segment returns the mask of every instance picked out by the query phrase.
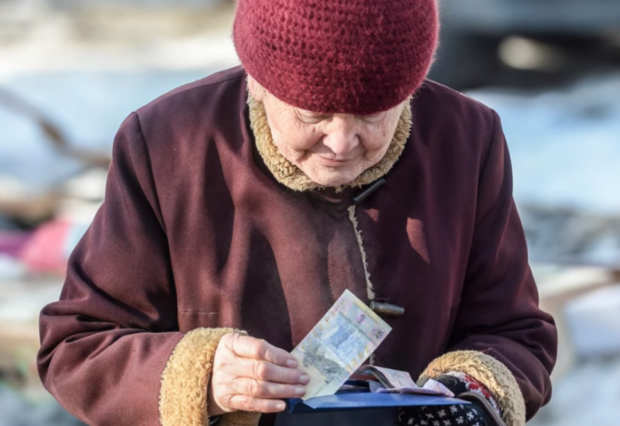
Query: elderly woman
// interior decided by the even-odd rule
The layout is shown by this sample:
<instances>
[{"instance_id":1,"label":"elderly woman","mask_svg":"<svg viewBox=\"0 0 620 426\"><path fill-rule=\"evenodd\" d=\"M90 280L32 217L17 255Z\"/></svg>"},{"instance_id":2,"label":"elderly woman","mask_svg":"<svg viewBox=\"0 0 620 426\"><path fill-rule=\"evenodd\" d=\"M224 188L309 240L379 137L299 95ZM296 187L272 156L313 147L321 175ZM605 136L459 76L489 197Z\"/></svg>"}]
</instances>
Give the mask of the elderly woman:
<instances>
[{"instance_id":1,"label":"elderly woman","mask_svg":"<svg viewBox=\"0 0 620 426\"><path fill-rule=\"evenodd\" d=\"M439 413L409 413L400 419L406 424L437 425L492 424L494 414L510 426L522 425L551 397L549 374L555 360L556 336L552 318L538 309L537 291L528 264L524 235L513 200L510 162L499 119L493 110L425 78L437 41L437 12L434 0L241 0L235 13L234 40L242 65L169 92L126 118L116 137L105 202L69 261L66 281L60 300L46 307L41 314L42 345L37 363L45 386L70 411L91 425L203 425L218 419L221 424L272 425L274 413L284 409L284 398L303 396L308 379L290 353L346 288L374 307L394 329L369 362L409 372L423 382L432 377L456 391L479 394L479 407L451 420Z\"/></svg>"}]
</instances>

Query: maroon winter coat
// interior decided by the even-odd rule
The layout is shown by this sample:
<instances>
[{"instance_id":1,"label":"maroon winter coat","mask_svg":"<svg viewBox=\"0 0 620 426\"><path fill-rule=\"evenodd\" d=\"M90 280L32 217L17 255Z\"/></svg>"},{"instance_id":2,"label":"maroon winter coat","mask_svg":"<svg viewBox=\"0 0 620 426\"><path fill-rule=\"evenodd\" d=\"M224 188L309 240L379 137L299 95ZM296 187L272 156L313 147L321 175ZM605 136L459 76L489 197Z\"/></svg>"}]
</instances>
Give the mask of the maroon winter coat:
<instances>
[{"instance_id":1,"label":"maroon winter coat","mask_svg":"<svg viewBox=\"0 0 620 426\"><path fill-rule=\"evenodd\" d=\"M508 424L523 424L522 394L529 419L550 396L549 374L555 361L556 335L553 319L538 309L537 290L528 266L525 239L513 200L510 162L499 119L491 109L428 80L411 99L412 128L401 157L384 176L386 184L353 208L353 197L364 189L294 191L278 181L262 159L250 126L245 72L237 67L177 89L133 113L125 120L116 137L104 204L71 257L61 299L42 310L40 325L42 345L37 363L45 386L70 412L92 425L204 424L207 384L214 349L224 327L240 329L287 350L294 348L346 288L368 302L363 250L375 299L405 307L404 316L386 319L393 330L376 352L376 364L408 371L416 378L432 362L425 375L459 369L483 381L499 401Z\"/></svg>"}]
</instances>

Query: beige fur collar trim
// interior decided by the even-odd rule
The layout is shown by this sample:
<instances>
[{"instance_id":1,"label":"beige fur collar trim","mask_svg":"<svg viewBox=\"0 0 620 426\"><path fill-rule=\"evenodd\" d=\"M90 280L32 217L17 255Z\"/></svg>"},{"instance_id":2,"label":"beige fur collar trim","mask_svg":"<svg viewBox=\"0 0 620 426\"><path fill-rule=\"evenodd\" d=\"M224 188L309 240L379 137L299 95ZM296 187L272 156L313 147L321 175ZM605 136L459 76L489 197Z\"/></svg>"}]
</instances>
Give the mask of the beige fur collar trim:
<instances>
[{"instance_id":1,"label":"beige fur collar trim","mask_svg":"<svg viewBox=\"0 0 620 426\"><path fill-rule=\"evenodd\" d=\"M273 141L264 105L248 94L248 101L251 127L254 134L258 150L264 162L278 182L296 191L306 191L323 188L322 186L314 182L299 168L282 156ZM359 187L373 182L387 174L399 158L403 151L411 129L411 111L410 102L406 102L397 127L395 134L385 155L380 162L365 171L353 181L337 190L342 190L348 187Z\"/></svg>"}]
</instances>

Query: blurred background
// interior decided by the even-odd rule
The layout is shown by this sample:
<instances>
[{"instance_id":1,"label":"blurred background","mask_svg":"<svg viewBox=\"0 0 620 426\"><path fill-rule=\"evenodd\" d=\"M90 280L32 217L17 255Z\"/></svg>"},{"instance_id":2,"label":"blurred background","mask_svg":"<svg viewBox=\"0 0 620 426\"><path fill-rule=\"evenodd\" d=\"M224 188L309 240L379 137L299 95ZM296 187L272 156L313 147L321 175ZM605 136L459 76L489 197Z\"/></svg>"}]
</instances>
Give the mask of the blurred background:
<instances>
[{"instance_id":1,"label":"blurred background","mask_svg":"<svg viewBox=\"0 0 620 426\"><path fill-rule=\"evenodd\" d=\"M443 26L440 47L431 77L491 106L500 113L513 158L514 192L526 231L532 266L538 283L543 307L555 315L560 331L560 356L554 376L554 399L529 423L536 426L619 425L620 419L620 215L620 0L440 0ZM42 390L33 364L38 345L37 317L41 307L59 297L67 256L85 230L102 200L113 137L122 120L132 111L170 89L239 63L230 38L234 4L228 0L0 0L0 426L45 425L80 425Z\"/></svg>"}]
</instances>

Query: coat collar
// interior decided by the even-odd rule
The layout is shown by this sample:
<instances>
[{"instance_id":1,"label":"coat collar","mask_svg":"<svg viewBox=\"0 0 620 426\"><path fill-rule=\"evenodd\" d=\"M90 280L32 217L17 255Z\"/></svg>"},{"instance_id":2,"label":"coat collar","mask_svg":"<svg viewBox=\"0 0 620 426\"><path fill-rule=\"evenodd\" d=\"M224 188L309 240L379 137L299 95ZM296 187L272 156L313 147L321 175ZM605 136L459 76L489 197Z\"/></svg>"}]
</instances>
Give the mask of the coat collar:
<instances>
[{"instance_id":1,"label":"coat collar","mask_svg":"<svg viewBox=\"0 0 620 426\"><path fill-rule=\"evenodd\" d=\"M314 182L300 169L281 154L273 142L272 136L265 110L264 105L248 94L249 113L251 128L254 134L257 148L265 164L278 182L295 191L310 191L324 187ZM340 191L349 187L356 188L369 184L386 175L399 158L403 151L411 129L411 111L410 102L406 102L397 127L395 134L385 155L381 161L365 171L352 182L336 189Z\"/></svg>"}]
</instances>

